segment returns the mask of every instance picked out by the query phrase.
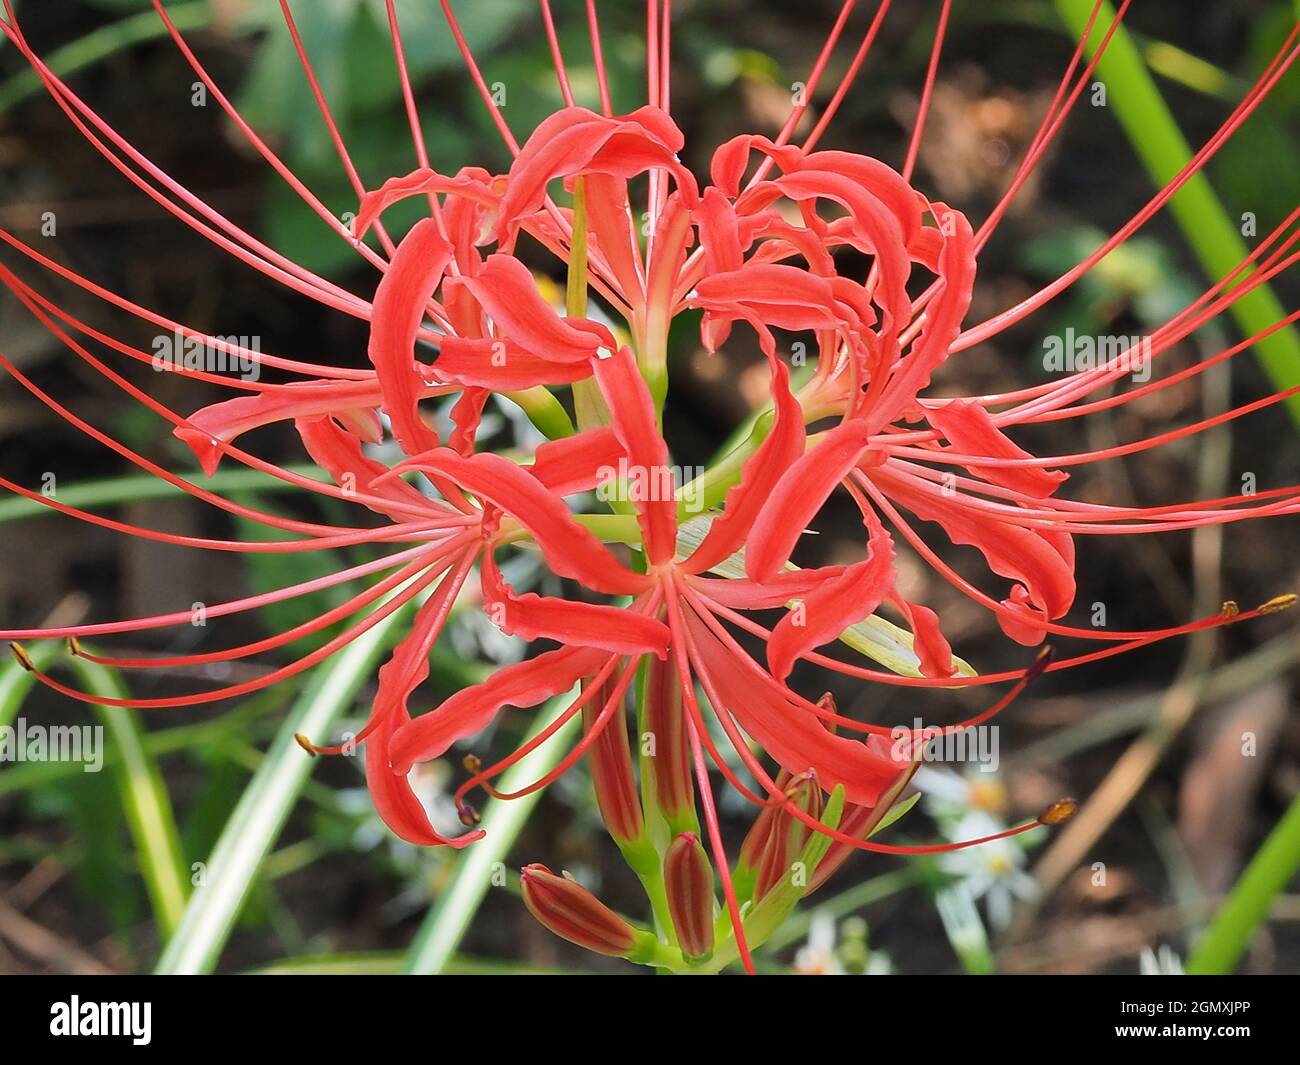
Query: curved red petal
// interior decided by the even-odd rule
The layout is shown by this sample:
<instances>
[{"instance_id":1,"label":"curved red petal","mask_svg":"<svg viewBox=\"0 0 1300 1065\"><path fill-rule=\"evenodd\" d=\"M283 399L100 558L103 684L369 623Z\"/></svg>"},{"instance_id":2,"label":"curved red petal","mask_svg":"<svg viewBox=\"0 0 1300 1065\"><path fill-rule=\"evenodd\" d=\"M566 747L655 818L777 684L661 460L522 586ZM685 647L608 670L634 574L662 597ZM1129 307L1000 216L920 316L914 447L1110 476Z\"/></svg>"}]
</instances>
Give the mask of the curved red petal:
<instances>
[{"instance_id":1,"label":"curved red petal","mask_svg":"<svg viewBox=\"0 0 1300 1065\"><path fill-rule=\"evenodd\" d=\"M995 424L984 405L971 400L955 400L926 412L929 423L945 436L959 454L984 456L1000 459L1033 459L1032 455L1012 442ZM971 464L965 467L974 475L994 484L1037 498L1047 498L1069 477L1064 471L1052 471L1031 467L982 467Z\"/></svg>"},{"instance_id":2,"label":"curved red petal","mask_svg":"<svg viewBox=\"0 0 1300 1065\"><path fill-rule=\"evenodd\" d=\"M544 486L525 469L502 457L487 452L465 458L446 448L438 448L416 457L409 465L441 473L467 491L515 517L532 534L553 573L579 581L589 588L608 594L636 595L648 586L649 578L625 568L599 539L575 521L561 497Z\"/></svg>"},{"instance_id":3,"label":"curved red petal","mask_svg":"<svg viewBox=\"0 0 1300 1065\"><path fill-rule=\"evenodd\" d=\"M654 566L672 560L675 553L677 524L675 492L670 489L673 474L668 459L667 445L658 428L654 402L630 350L626 346L607 358L597 358L593 363L594 373L611 415L613 428L625 451L630 472L629 485L640 520L647 557Z\"/></svg>"},{"instance_id":4,"label":"curved red petal","mask_svg":"<svg viewBox=\"0 0 1300 1065\"><path fill-rule=\"evenodd\" d=\"M662 622L628 609L541 596L534 593L518 594L507 584L491 556L484 556L481 573L485 609L490 619L504 632L530 641L541 638L551 639L571 647L591 647L628 655L654 654L661 659L666 658L670 631Z\"/></svg>"},{"instance_id":5,"label":"curved red petal","mask_svg":"<svg viewBox=\"0 0 1300 1065\"><path fill-rule=\"evenodd\" d=\"M440 284L452 252L451 246L439 233L434 219L426 218L416 223L399 244L386 272L378 285L373 303L368 355L377 373L395 438L407 454L415 454L438 445L438 438L419 418L418 403L423 378L415 367L414 346L427 303Z\"/></svg>"},{"instance_id":6,"label":"curved red petal","mask_svg":"<svg viewBox=\"0 0 1300 1065\"><path fill-rule=\"evenodd\" d=\"M430 760L443 754L452 744L485 728L503 706L530 707L568 690L582 678L596 673L609 658L609 652L587 648L562 648L498 670L488 681L458 691L433 710L398 727L391 738L387 752L395 773L406 773L415 762Z\"/></svg>"},{"instance_id":7,"label":"curved red petal","mask_svg":"<svg viewBox=\"0 0 1300 1065\"><path fill-rule=\"evenodd\" d=\"M858 421L848 421L827 432L822 440L792 464L778 483L754 524L746 548L746 572L753 579L760 582L771 579L789 559L798 540L833 490L856 465L870 438L864 425Z\"/></svg>"}]
</instances>

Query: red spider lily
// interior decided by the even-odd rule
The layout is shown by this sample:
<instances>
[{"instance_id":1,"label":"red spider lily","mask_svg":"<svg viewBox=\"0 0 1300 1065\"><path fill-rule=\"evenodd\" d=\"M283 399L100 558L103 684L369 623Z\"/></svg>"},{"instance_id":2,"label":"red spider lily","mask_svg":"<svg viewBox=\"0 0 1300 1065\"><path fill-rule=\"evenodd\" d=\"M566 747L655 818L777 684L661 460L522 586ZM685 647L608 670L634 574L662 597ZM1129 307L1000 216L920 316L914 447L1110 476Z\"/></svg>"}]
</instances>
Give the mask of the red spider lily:
<instances>
[{"instance_id":1,"label":"red spider lily","mask_svg":"<svg viewBox=\"0 0 1300 1065\"><path fill-rule=\"evenodd\" d=\"M1156 214L1240 126L1296 59L1298 26L1228 120L1167 186L1077 267L993 319L965 327L980 250L1061 127L1129 7L1126 0L1103 31L1097 6L1041 126L1005 195L978 230L957 209L927 198L910 183L950 8L943 2L918 118L903 167L816 146L859 73L890 5L880 3L838 88L801 144L794 140L809 105L798 102L776 136L740 135L715 150L705 187L677 159L685 140L670 115L670 3L647 3L647 104L623 116L612 109L594 1L587 4L600 111L577 105L547 1L540 4L564 104L520 145L494 101L446 0L447 25L514 160L507 173L437 171L424 148L393 3L387 7L418 167L367 191L334 122L286 1L280 7L358 205L352 227L343 226L243 119L155 0L167 30L213 97L257 152L382 277L369 301L275 253L153 164L53 73L29 45L8 2L1 27L78 131L107 161L165 210L251 267L306 297L369 323L368 370L249 352L122 299L0 230L6 244L39 266L147 323L292 376L286 383L243 381L177 365L167 370L248 393L182 416L128 381L87 345L149 363L151 355L92 328L1 266L4 284L75 356L171 424L210 476L223 457L380 517L379 527L343 527L284 519L223 498L153 463L69 411L0 355L0 365L39 401L132 463L211 505L297 536L293 541L239 542L168 534L89 514L2 479L0 485L82 520L171 544L238 552L296 552L370 543L395 545L392 554L314 581L206 608L216 618L379 573L387 575L337 608L279 635L219 652L149 659L95 656L74 641L189 622L190 611L120 622L0 632L5 639L69 636L76 652L122 668L161 668L233 660L284 646L375 607L321 647L257 680L179 697L105 700L40 675L70 697L121 706L174 707L238 696L301 673L408 603L424 597L410 630L383 669L364 739L368 782L379 813L396 834L413 843L464 846L482 834L440 835L406 783L410 769L484 729L504 706L531 707L582 682L582 691L547 729L493 766L476 765L456 793L465 823L477 818L465 795L493 779L580 714L584 737L524 794L545 786L587 756L605 821L635 867L659 818L673 841L663 851L671 921L688 962L713 951L713 874L696 833L696 798L740 958L747 963L751 917L818 837L810 889L855 849L907 854L947 848L886 846L868 838L908 780L915 762L885 742L891 728L857 721L786 686L799 659L867 680L926 687L1013 682L1011 692L953 730L978 725L1003 709L1034 676L1286 606L1289 598L1156 631L1101 631L1062 623L1075 598L1075 537L1175 530L1297 511L1300 487L1139 509L1104 506L1064 497L1069 467L1154 448L1292 396L1295 388L1157 436L1089 453L1034 457L1007 435L1018 426L1085 416L1174 385L1238 354L1300 313L1192 367L1098 399L1128 371L1122 360L1034 387L949 400L925 394L949 358L1044 307ZM720 507L697 544L684 539L672 494L634 492L636 561L617 555L564 498L608 486L611 469L657 477L671 467L662 430L668 326L685 309L700 309L703 346L718 350L739 322L754 331L769 365L770 411L709 484ZM1001 674L959 676L934 610L901 597L895 585L895 533L1026 646L1053 636L1105 642L1102 649ZM429 652L476 566L484 610L505 633L559 644L412 718L407 702L427 676ZM524 898L543 923L593 950L627 957L645 945L641 934L569 882L530 866ZM1295 262L1297 209L1235 268L1149 338L1154 359ZM569 386L598 412L539 448L530 466L474 448L480 416L491 393L509 393L539 420L562 409L548 389ZM919 665L912 677L847 664L816 650L887 604L909 624ZM865 530L862 561L799 571L789 566L798 538L841 487L860 509ZM588 285L621 325L553 310L514 251L529 239L564 261L585 305ZM495 555L522 540L534 544L552 573L627 606L518 593L504 581ZM729 869L708 772L711 765L762 809L734 875ZM329 482L299 476L240 447L244 432L288 420ZM911 518L937 525L951 542L974 547L1009 589L1001 601L953 570L915 529ZM661 747L635 782L623 705L640 672L647 727ZM819 356L813 378L794 392L774 332L811 334ZM431 212L397 240L383 225L385 209L410 196L426 199ZM805 84L811 100L857 6L846 2ZM446 440L421 417L421 400L456 395ZM363 450L385 436L384 418L405 459L388 467ZM844 247L871 259L865 280L843 274L835 253ZM755 784L742 781L714 742L710 714ZM645 246L634 223L632 187L645 175ZM794 604L771 630L751 614ZM742 648L737 632L763 640L764 664ZM556 180L573 192L572 209L551 198ZM743 554L744 577L718 573ZM1093 30L1101 37L1091 61L1082 60ZM769 773L751 740L780 767Z\"/></svg>"}]
</instances>

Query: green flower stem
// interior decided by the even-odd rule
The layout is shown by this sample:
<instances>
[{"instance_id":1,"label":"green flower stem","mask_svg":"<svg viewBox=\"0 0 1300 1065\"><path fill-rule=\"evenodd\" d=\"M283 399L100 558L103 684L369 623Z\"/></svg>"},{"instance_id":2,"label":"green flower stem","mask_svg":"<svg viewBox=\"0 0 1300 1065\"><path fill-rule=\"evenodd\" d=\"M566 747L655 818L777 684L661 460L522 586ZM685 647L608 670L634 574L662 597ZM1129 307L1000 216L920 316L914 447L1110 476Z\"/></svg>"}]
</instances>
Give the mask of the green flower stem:
<instances>
[{"instance_id":1,"label":"green flower stem","mask_svg":"<svg viewBox=\"0 0 1300 1065\"><path fill-rule=\"evenodd\" d=\"M1130 35L1121 24L1115 32L1097 68L1098 77L1109 87L1107 101L1157 187L1168 184L1193 156L1190 149ZM1202 171L1195 174L1171 199L1169 208L1208 275L1215 281L1230 272L1248 253L1248 247ZM1288 326L1255 343L1251 348L1278 391L1300 385L1300 334ZM1252 336L1274 325L1287 314L1269 286L1261 286L1231 304L1230 312L1245 336ZM1061 18L1076 35L1082 35L1093 7L1092 0L1054 0ZM1103 3L1086 53L1092 57L1115 13L1109 3ZM1300 428L1300 394L1285 401L1293 420Z\"/></svg>"},{"instance_id":2,"label":"green flower stem","mask_svg":"<svg viewBox=\"0 0 1300 1065\"><path fill-rule=\"evenodd\" d=\"M457 855L454 875L428 912L407 953L402 971L408 974L435 974L447 971L473 919L495 878L504 872L504 860L542 794L538 791L511 801L492 800L485 809L481 825L487 836ZM555 735L515 763L499 780L498 789L509 793L533 783L555 766L569 747L568 741L580 726L580 715L575 715ZM554 722L578 694L577 687L567 695L550 700L536 715L529 739Z\"/></svg>"},{"instance_id":3,"label":"green flower stem","mask_svg":"<svg viewBox=\"0 0 1300 1065\"><path fill-rule=\"evenodd\" d=\"M88 67L120 51L139 43L165 36L169 30L152 9L132 15L97 29L53 51L44 60L54 73L62 78ZM44 91L44 84L34 69L26 67L0 84L0 112L6 112L28 98ZM207 0L168 6L168 14L179 31L204 28L212 22L214 5Z\"/></svg>"},{"instance_id":4,"label":"green flower stem","mask_svg":"<svg viewBox=\"0 0 1300 1065\"><path fill-rule=\"evenodd\" d=\"M138 709L95 704L94 711L119 755L112 768L152 908L160 936L165 938L175 934L189 895L189 885L173 808L159 768L146 747ZM87 691L100 696L120 698L129 695L118 671L73 655L68 664Z\"/></svg>"},{"instance_id":5,"label":"green flower stem","mask_svg":"<svg viewBox=\"0 0 1300 1065\"><path fill-rule=\"evenodd\" d=\"M1300 869L1300 796L1297 796L1280 822L1276 825L1243 872L1196 947L1186 966L1188 974L1227 974L1233 972L1261 922L1265 919L1273 901Z\"/></svg>"},{"instance_id":6,"label":"green flower stem","mask_svg":"<svg viewBox=\"0 0 1300 1065\"><path fill-rule=\"evenodd\" d=\"M670 321L663 311L651 307L647 312L644 335L636 350L638 364L645 379L654 402L658 421L662 426L662 416L668 389L667 349Z\"/></svg>"},{"instance_id":7,"label":"green flower stem","mask_svg":"<svg viewBox=\"0 0 1300 1065\"><path fill-rule=\"evenodd\" d=\"M556 439L573 435L575 431L573 424L562 404L546 387L539 385L528 389L504 393L505 396L517 404L524 412L535 427L549 439Z\"/></svg>"},{"instance_id":8,"label":"green flower stem","mask_svg":"<svg viewBox=\"0 0 1300 1065\"><path fill-rule=\"evenodd\" d=\"M151 475L133 475L87 482L59 488L54 498L60 503L79 508L88 508L154 499L183 497L185 493L170 483ZM200 478L201 487L218 494L240 491L295 492L302 490L299 486L283 481L257 470L235 468L219 471L210 478ZM0 501L0 523L42 515L58 515L58 511L44 504L22 497L13 497ZM321 474L318 466L307 464L284 466L291 473L311 477Z\"/></svg>"}]
</instances>

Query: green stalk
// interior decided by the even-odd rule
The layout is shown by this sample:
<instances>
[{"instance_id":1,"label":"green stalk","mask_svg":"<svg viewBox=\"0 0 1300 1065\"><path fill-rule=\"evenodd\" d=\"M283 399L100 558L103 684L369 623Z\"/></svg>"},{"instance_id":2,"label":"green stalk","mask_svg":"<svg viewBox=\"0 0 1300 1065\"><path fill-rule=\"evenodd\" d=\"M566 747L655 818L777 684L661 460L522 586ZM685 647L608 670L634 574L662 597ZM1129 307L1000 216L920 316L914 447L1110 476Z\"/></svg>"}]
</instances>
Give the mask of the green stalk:
<instances>
[{"instance_id":1,"label":"green stalk","mask_svg":"<svg viewBox=\"0 0 1300 1065\"><path fill-rule=\"evenodd\" d=\"M167 938L176 930L189 888L181 872L185 868L172 806L160 772L149 748L137 709L93 704L93 712L112 741L115 758L103 757L111 769L160 935ZM0 726L11 724L37 679L12 659L0 669ZM103 698L121 698L128 694L118 671L71 655L64 660L87 691ZM24 649L35 667L45 673L63 658L63 644L45 640Z\"/></svg>"},{"instance_id":2,"label":"green stalk","mask_svg":"<svg viewBox=\"0 0 1300 1065\"><path fill-rule=\"evenodd\" d=\"M409 604L385 618L312 673L311 680L295 702L262 763L242 795L205 865L205 879L194 891L177 930L167 944L154 972L161 974L211 973L250 893L265 858L283 828L311 771L314 761L293 738L299 733L312 737L328 736L335 721L350 708L362 684L373 675L390 633L404 621L410 608Z\"/></svg>"},{"instance_id":3,"label":"green stalk","mask_svg":"<svg viewBox=\"0 0 1300 1065\"><path fill-rule=\"evenodd\" d=\"M1157 187L1168 185L1193 155L1130 35L1122 25L1115 32L1096 70L1108 89L1107 101ZM1204 171L1194 174L1169 202L1171 212L1207 274L1215 281L1229 273L1249 252L1242 235L1218 199ZM1254 344L1251 349L1279 392L1300 385L1300 334L1289 326ZM1276 324L1286 313L1270 287L1263 285L1234 302L1229 309L1244 336L1252 336ZM1082 34L1093 6L1092 0L1054 0L1061 18L1077 36ZM1115 14L1109 3L1103 3L1086 52L1091 58ZM1292 419L1300 429L1300 394L1285 401Z\"/></svg>"},{"instance_id":4,"label":"green stalk","mask_svg":"<svg viewBox=\"0 0 1300 1065\"><path fill-rule=\"evenodd\" d=\"M132 15L97 29L51 52L44 60L54 74L62 78L93 65L117 52L137 44L168 35L167 27L152 9ZM33 68L28 67L0 83L0 113L8 111L26 99L43 91L44 83ZM213 5L206 0L193 0L193 2L168 6L168 14L179 31L205 28L213 19Z\"/></svg>"},{"instance_id":5,"label":"green stalk","mask_svg":"<svg viewBox=\"0 0 1300 1065\"><path fill-rule=\"evenodd\" d=\"M487 833L483 839L458 854L452 879L430 908L407 953L402 970L405 974L437 974L449 971L460 944L495 878L505 874L504 860L542 794L538 791L510 801L492 800L483 813L481 828ZM497 787L508 793L526 787L551 770L569 749L568 739L577 731L581 718L577 713L549 739L523 757L504 773ZM581 689L577 689L547 702L537 714L527 738L538 735L565 711Z\"/></svg>"},{"instance_id":6,"label":"green stalk","mask_svg":"<svg viewBox=\"0 0 1300 1065\"><path fill-rule=\"evenodd\" d=\"M163 498L183 497L185 493L173 485L153 475L133 475L81 483L57 490L54 498L61 503L80 509ZM201 487L218 494L247 490L283 492L302 491L298 486L281 480L257 470L237 469L219 470L213 477L201 479ZM0 501L0 523L41 515L53 515L59 513L47 505L22 497L14 497ZM319 475L321 469L313 464L284 466L288 471L305 476Z\"/></svg>"},{"instance_id":7,"label":"green stalk","mask_svg":"<svg viewBox=\"0 0 1300 1065\"><path fill-rule=\"evenodd\" d=\"M1300 868L1300 796L1297 796L1243 872L1197 945L1185 968L1188 974L1228 974L1233 972L1261 922L1265 919L1274 899L1286 886Z\"/></svg>"},{"instance_id":8,"label":"green stalk","mask_svg":"<svg viewBox=\"0 0 1300 1065\"><path fill-rule=\"evenodd\" d=\"M137 852L139 868L145 883L161 939L174 935L189 895L189 883L183 872L186 868L172 805L159 768L146 748L138 710L95 704L93 709L119 754L112 768L130 832ZM68 664L88 692L102 697L121 698L129 695L118 671L73 655Z\"/></svg>"},{"instance_id":9,"label":"green stalk","mask_svg":"<svg viewBox=\"0 0 1300 1065\"><path fill-rule=\"evenodd\" d=\"M544 386L539 385L528 389L502 393L519 406L538 430L549 439L556 439L574 434L575 430L572 422L559 400Z\"/></svg>"}]
</instances>

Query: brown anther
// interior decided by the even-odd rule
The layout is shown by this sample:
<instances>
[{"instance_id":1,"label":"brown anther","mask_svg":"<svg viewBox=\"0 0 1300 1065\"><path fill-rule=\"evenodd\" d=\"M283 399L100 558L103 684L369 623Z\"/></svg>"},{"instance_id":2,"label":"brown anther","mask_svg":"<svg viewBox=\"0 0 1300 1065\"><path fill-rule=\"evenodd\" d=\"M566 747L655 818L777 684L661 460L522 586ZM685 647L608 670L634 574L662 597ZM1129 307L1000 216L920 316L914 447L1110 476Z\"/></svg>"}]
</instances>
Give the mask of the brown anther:
<instances>
[{"instance_id":1,"label":"brown anther","mask_svg":"<svg viewBox=\"0 0 1300 1065\"><path fill-rule=\"evenodd\" d=\"M23 669L32 673L35 669L33 662L23 646L17 642L10 642L10 649L13 655Z\"/></svg>"},{"instance_id":2,"label":"brown anther","mask_svg":"<svg viewBox=\"0 0 1300 1065\"><path fill-rule=\"evenodd\" d=\"M66 639L66 645L68 653L75 656L81 656L81 647L78 638L74 635L69 635Z\"/></svg>"},{"instance_id":3,"label":"brown anther","mask_svg":"<svg viewBox=\"0 0 1300 1065\"><path fill-rule=\"evenodd\" d=\"M479 824L481 820L481 816L478 810L472 805L465 802L458 803L458 817L462 824L467 827L473 827Z\"/></svg>"},{"instance_id":4,"label":"brown anther","mask_svg":"<svg viewBox=\"0 0 1300 1065\"><path fill-rule=\"evenodd\" d=\"M1043 673L1055 658L1055 650L1051 645L1045 644L1039 649L1033 662L1025 671L1023 679L1024 684L1030 683Z\"/></svg>"},{"instance_id":5,"label":"brown anther","mask_svg":"<svg viewBox=\"0 0 1300 1065\"><path fill-rule=\"evenodd\" d=\"M466 771L472 774L477 774L482 769L482 763L480 758L476 755L472 753L467 753L463 759L463 765Z\"/></svg>"},{"instance_id":6,"label":"brown anther","mask_svg":"<svg viewBox=\"0 0 1300 1065\"><path fill-rule=\"evenodd\" d=\"M318 748L306 736L301 733L295 733L294 738L298 745L312 757L318 756Z\"/></svg>"},{"instance_id":7,"label":"brown anther","mask_svg":"<svg viewBox=\"0 0 1300 1065\"><path fill-rule=\"evenodd\" d=\"M1277 613L1287 610L1294 606L1297 601L1297 594L1288 593L1274 597L1257 607L1258 613L1262 615Z\"/></svg>"},{"instance_id":8,"label":"brown anther","mask_svg":"<svg viewBox=\"0 0 1300 1065\"><path fill-rule=\"evenodd\" d=\"M1039 824L1046 825L1058 825L1068 820L1077 812L1079 804L1077 800L1070 798L1063 798L1050 805L1037 819Z\"/></svg>"},{"instance_id":9,"label":"brown anther","mask_svg":"<svg viewBox=\"0 0 1300 1065\"><path fill-rule=\"evenodd\" d=\"M1237 602L1233 600L1225 600L1221 607L1221 615L1225 620L1229 620L1238 616L1240 612L1240 608Z\"/></svg>"}]
</instances>

